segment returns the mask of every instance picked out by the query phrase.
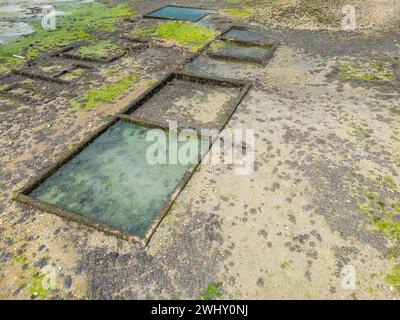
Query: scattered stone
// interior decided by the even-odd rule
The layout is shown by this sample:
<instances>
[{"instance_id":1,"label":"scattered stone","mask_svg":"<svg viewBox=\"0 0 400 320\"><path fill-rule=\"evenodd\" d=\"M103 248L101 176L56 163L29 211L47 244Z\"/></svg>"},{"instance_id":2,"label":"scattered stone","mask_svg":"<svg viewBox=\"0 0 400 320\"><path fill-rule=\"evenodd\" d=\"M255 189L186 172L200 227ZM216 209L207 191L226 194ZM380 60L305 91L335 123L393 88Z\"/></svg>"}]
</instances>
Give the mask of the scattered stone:
<instances>
[{"instance_id":1,"label":"scattered stone","mask_svg":"<svg viewBox=\"0 0 400 320\"><path fill-rule=\"evenodd\" d=\"M72 283L72 281L73 281L71 276L69 275L65 277L64 282L64 287L65 289L69 289L71 287Z\"/></svg>"}]
</instances>

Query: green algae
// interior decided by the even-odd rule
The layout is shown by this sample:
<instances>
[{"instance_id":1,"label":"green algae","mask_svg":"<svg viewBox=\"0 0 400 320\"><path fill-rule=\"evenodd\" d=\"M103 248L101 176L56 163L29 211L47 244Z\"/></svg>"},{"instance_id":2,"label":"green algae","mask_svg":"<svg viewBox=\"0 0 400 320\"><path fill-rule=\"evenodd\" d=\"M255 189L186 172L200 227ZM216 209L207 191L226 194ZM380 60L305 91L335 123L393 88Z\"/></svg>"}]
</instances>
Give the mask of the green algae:
<instances>
[{"instance_id":1,"label":"green algae","mask_svg":"<svg viewBox=\"0 0 400 320\"><path fill-rule=\"evenodd\" d=\"M16 284L20 290L26 289L28 293L38 299L48 299L51 288L50 278L37 267L33 266L33 261L28 257L22 246L19 250L23 251L13 258L12 262L20 265L21 269L15 281ZM48 256L44 255L47 260Z\"/></svg>"},{"instance_id":2,"label":"green algae","mask_svg":"<svg viewBox=\"0 0 400 320\"><path fill-rule=\"evenodd\" d=\"M183 203L179 201L175 201L171 208L171 211L175 210L179 210L185 208L185 207L184 203Z\"/></svg>"},{"instance_id":3,"label":"green algae","mask_svg":"<svg viewBox=\"0 0 400 320\"><path fill-rule=\"evenodd\" d=\"M63 11L68 15L57 16L57 27L55 30L43 29L40 23L31 21L30 25L36 33L30 35L22 36L15 40L1 45L0 48L0 71L4 72L8 72L27 60L12 56L17 55L27 58L33 58L50 48L57 46L67 45L83 39L85 39L100 31L112 31L116 30L118 22L124 18L132 16L135 12L129 5L129 3L122 3L114 6L110 6L96 2L85 4L68 4L56 6L58 11Z\"/></svg>"},{"instance_id":4,"label":"green algae","mask_svg":"<svg viewBox=\"0 0 400 320\"><path fill-rule=\"evenodd\" d=\"M384 200L380 198L378 193L369 191L363 193L364 200L359 204L359 208L364 212L370 216L372 222L376 229L382 232L391 239L395 241L395 246L398 247L400 246L400 224L399 220L400 214L400 201L396 201L392 199Z\"/></svg>"},{"instance_id":5,"label":"green algae","mask_svg":"<svg viewBox=\"0 0 400 320\"><path fill-rule=\"evenodd\" d=\"M225 9L224 12L228 15L232 17L239 18L244 18L248 17L252 14L252 10L249 8L245 7L241 7L239 8L235 8Z\"/></svg>"},{"instance_id":6,"label":"green algae","mask_svg":"<svg viewBox=\"0 0 400 320\"><path fill-rule=\"evenodd\" d=\"M68 142L67 145L67 149L70 153L71 152L74 150L75 143L73 142Z\"/></svg>"},{"instance_id":7,"label":"green algae","mask_svg":"<svg viewBox=\"0 0 400 320\"><path fill-rule=\"evenodd\" d=\"M42 300L50 298L49 293L51 290L51 279L48 277L37 268L31 267L33 266L28 266L28 271L22 271L18 279L16 279L16 283L20 290L25 289L29 292L30 295L35 297L35 299L40 299Z\"/></svg>"},{"instance_id":8,"label":"green algae","mask_svg":"<svg viewBox=\"0 0 400 320\"><path fill-rule=\"evenodd\" d=\"M42 65L38 66L38 69L43 73L50 76L57 74L66 70L67 66L63 65L59 64L61 65L57 65L43 66Z\"/></svg>"},{"instance_id":9,"label":"green algae","mask_svg":"<svg viewBox=\"0 0 400 320\"><path fill-rule=\"evenodd\" d=\"M393 75L393 71L391 67L391 61L387 60L381 60L383 61L375 60L370 61L356 61L342 62L338 64L339 72L337 77L347 79L358 79L370 81L372 80L381 81L392 81L394 77Z\"/></svg>"},{"instance_id":10,"label":"green algae","mask_svg":"<svg viewBox=\"0 0 400 320\"><path fill-rule=\"evenodd\" d=\"M172 226L175 220L175 215L171 212L166 216L165 216L164 220L166 224L170 227Z\"/></svg>"},{"instance_id":11,"label":"green algae","mask_svg":"<svg viewBox=\"0 0 400 320\"><path fill-rule=\"evenodd\" d=\"M395 115L399 115L400 117L400 105L399 105L392 107L390 110L391 113Z\"/></svg>"},{"instance_id":12,"label":"green algae","mask_svg":"<svg viewBox=\"0 0 400 320\"><path fill-rule=\"evenodd\" d=\"M99 40L80 47L73 51L74 54L81 56L91 57L106 58L112 55L112 52L118 50L118 46L115 44L110 40Z\"/></svg>"},{"instance_id":13,"label":"green algae","mask_svg":"<svg viewBox=\"0 0 400 320\"><path fill-rule=\"evenodd\" d=\"M12 192L11 193L11 197L14 201L19 195L19 192L18 191L14 191Z\"/></svg>"},{"instance_id":14,"label":"green algae","mask_svg":"<svg viewBox=\"0 0 400 320\"><path fill-rule=\"evenodd\" d=\"M113 76L117 75L121 73L123 68L119 65L114 65L116 66L112 66L104 70L104 74L111 77L112 76Z\"/></svg>"},{"instance_id":15,"label":"green algae","mask_svg":"<svg viewBox=\"0 0 400 320\"><path fill-rule=\"evenodd\" d=\"M215 300L221 298L222 294L221 289L223 285L223 283L221 282L215 282L217 283L212 283L209 285L208 286L204 293L200 298L200 300Z\"/></svg>"},{"instance_id":16,"label":"green algae","mask_svg":"<svg viewBox=\"0 0 400 320\"><path fill-rule=\"evenodd\" d=\"M385 279L385 280L388 284L393 285L396 289L399 294L400 292L400 264L396 264L392 269L390 273L386 274Z\"/></svg>"},{"instance_id":17,"label":"green algae","mask_svg":"<svg viewBox=\"0 0 400 320\"><path fill-rule=\"evenodd\" d=\"M227 0L227 2L231 4L232 8L228 8L223 10L222 12L229 16L233 18L238 18L240 19L264 15L269 11L269 5L272 5L271 0L267 2L257 3L251 0Z\"/></svg>"},{"instance_id":18,"label":"green algae","mask_svg":"<svg viewBox=\"0 0 400 320\"><path fill-rule=\"evenodd\" d=\"M0 92L6 90L7 90L7 89L9 86L9 84L4 83L0 83Z\"/></svg>"},{"instance_id":19,"label":"green algae","mask_svg":"<svg viewBox=\"0 0 400 320\"><path fill-rule=\"evenodd\" d=\"M122 93L134 85L140 77L140 73L134 72L136 73L131 73L116 81L102 86L98 88L89 89L82 96L78 97L71 101L71 106L79 111L85 111L90 109L94 107L103 105L112 101L116 98Z\"/></svg>"},{"instance_id":20,"label":"green algae","mask_svg":"<svg viewBox=\"0 0 400 320\"><path fill-rule=\"evenodd\" d=\"M195 51L207 44L210 41L217 36L218 33L214 30L200 25L187 22L174 21L168 22L161 23L156 26L152 27L147 27L139 28L135 30L135 34L141 36L151 36L159 38L165 40L170 40L174 41L178 44L187 48L193 51Z\"/></svg>"},{"instance_id":21,"label":"green algae","mask_svg":"<svg viewBox=\"0 0 400 320\"><path fill-rule=\"evenodd\" d=\"M77 68L73 70L61 76L60 75L60 79L68 81L73 80L77 78L82 75L85 71L85 70L81 68Z\"/></svg>"},{"instance_id":22,"label":"green algae","mask_svg":"<svg viewBox=\"0 0 400 320\"><path fill-rule=\"evenodd\" d=\"M370 138L371 138L371 133L358 124L352 123L351 126L352 130L351 134L360 140L366 140Z\"/></svg>"},{"instance_id":23,"label":"green algae","mask_svg":"<svg viewBox=\"0 0 400 320\"><path fill-rule=\"evenodd\" d=\"M214 41L209 47L209 51L214 51L220 49L226 48L228 47L228 43L226 41L216 40L218 41Z\"/></svg>"},{"instance_id":24,"label":"green algae","mask_svg":"<svg viewBox=\"0 0 400 320\"><path fill-rule=\"evenodd\" d=\"M43 286L46 275L42 273L33 271L29 274L28 281L28 289L31 295L33 295L37 298L42 299L46 299L46 294L50 290L46 289L50 287L50 279L46 279L49 281L47 285Z\"/></svg>"},{"instance_id":25,"label":"green algae","mask_svg":"<svg viewBox=\"0 0 400 320\"><path fill-rule=\"evenodd\" d=\"M130 1L126 1L119 4L111 6L97 2L93 2L85 5L79 4L68 4L56 6L57 10L69 13L71 15L58 17L57 22L60 20L60 26L66 28L76 28L93 30L98 31L116 31L118 27L117 25L122 19L130 17L135 14L135 10L129 6Z\"/></svg>"}]
</instances>

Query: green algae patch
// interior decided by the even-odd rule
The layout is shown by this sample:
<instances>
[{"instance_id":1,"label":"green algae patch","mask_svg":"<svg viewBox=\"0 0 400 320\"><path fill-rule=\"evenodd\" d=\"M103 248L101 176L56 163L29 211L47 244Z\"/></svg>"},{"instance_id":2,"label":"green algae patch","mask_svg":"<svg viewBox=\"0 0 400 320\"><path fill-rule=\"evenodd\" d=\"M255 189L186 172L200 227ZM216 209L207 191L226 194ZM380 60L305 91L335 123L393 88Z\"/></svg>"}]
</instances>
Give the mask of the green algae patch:
<instances>
[{"instance_id":1,"label":"green algae patch","mask_svg":"<svg viewBox=\"0 0 400 320\"><path fill-rule=\"evenodd\" d=\"M65 29L47 30L43 29L40 24L35 24L32 26L35 31L35 33L31 35L22 37L16 41L7 43L0 46L0 61L3 61L0 65L0 71L8 72L27 60L12 56L14 55L18 55L29 59L37 56L42 52L52 47L70 43L70 42L88 37L89 33L84 30L69 30Z\"/></svg>"},{"instance_id":2,"label":"green algae patch","mask_svg":"<svg viewBox=\"0 0 400 320\"><path fill-rule=\"evenodd\" d=\"M219 41L215 41L210 45L209 50L210 51L214 51L220 49L224 49L228 47L227 42L225 41L217 40Z\"/></svg>"},{"instance_id":3,"label":"green algae patch","mask_svg":"<svg viewBox=\"0 0 400 320\"><path fill-rule=\"evenodd\" d=\"M338 78L349 79L358 79L370 81L372 80L379 81L392 81L394 77L393 74L393 70L391 66L392 62L393 61L385 60L380 61L376 60L370 61L356 60L358 61L351 61L343 63L339 63L339 72L337 75Z\"/></svg>"},{"instance_id":4,"label":"green algae patch","mask_svg":"<svg viewBox=\"0 0 400 320\"><path fill-rule=\"evenodd\" d=\"M23 250L24 246L23 244L18 251L22 251L12 259L12 263L19 264L20 270L16 279L15 280L16 284L20 290L25 290L32 296L36 299L49 299L51 294L52 289L54 289L54 285L51 278L47 272L42 270L34 265L34 261L31 260ZM45 254L42 258L49 259Z\"/></svg>"},{"instance_id":5,"label":"green algae patch","mask_svg":"<svg viewBox=\"0 0 400 320\"><path fill-rule=\"evenodd\" d=\"M359 204L359 208L364 212L370 216L372 222L376 229L381 231L389 238L395 242L395 247L398 248L400 247L400 202L393 199L382 199L377 192L366 191L363 195L364 200ZM397 186L395 187L390 187L394 190L398 188Z\"/></svg>"},{"instance_id":6,"label":"green algae patch","mask_svg":"<svg viewBox=\"0 0 400 320\"><path fill-rule=\"evenodd\" d=\"M29 293L39 299L46 299L48 291L51 286L50 282L51 282L50 278L46 277L46 275L40 272L32 271L29 275L27 280Z\"/></svg>"},{"instance_id":7,"label":"green algae patch","mask_svg":"<svg viewBox=\"0 0 400 320\"><path fill-rule=\"evenodd\" d=\"M5 96L0 92L0 112L1 112L19 107L20 105L21 107L21 103L15 100L11 100L11 99Z\"/></svg>"},{"instance_id":8,"label":"green algae patch","mask_svg":"<svg viewBox=\"0 0 400 320\"><path fill-rule=\"evenodd\" d=\"M222 282L218 282L216 283L211 283L207 288L204 293L200 298L200 300L213 300L220 299L222 295L221 289L222 289L223 284Z\"/></svg>"},{"instance_id":9,"label":"green algae patch","mask_svg":"<svg viewBox=\"0 0 400 320\"><path fill-rule=\"evenodd\" d=\"M122 93L134 85L140 77L140 73L132 73L116 81L105 85L98 88L91 89L85 92L82 96L75 99L71 101L71 106L79 111L85 111L90 109L94 107L103 105L112 101L116 98Z\"/></svg>"},{"instance_id":10,"label":"green algae patch","mask_svg":"<svg viewBox=\"0 0 400 320\"><path fill-rule=\"evenodd\" d=\"M244 18L248 17L252 14L252 10L248 8L244 7L240 7L242 8L237 8L225 9L224 12L228 15L232 17L239 18Z\"/></svg>"},{"instance_id":11,"label":"green algae patch","mask_svg":"<svg viewBox=\"0 0 400 320\"><path fill-rule=\"evenodd\" d=\"M112 6L97 2L93 2L85 5L79 4L68 4L57 6L56 7L58 11L66 12L70 15L68 16L57 17L60 19L60 26L66 28L77 28L102 31L113 31L117 30L118 22L125 18L131 17L136 12L133 8L129 6L129 2L122 3Z\"/></svg>"},{"instance_id":12,"label":"green algae patch","mask_svg":"<svg viewBox=\"0 0 400 320\"><path fill-rule=\"evenodd\" d=\"M11 198L14 200L18 198L19 194L19 192L17 191L12 191L11 194Z\"/></svg>"},{"instance_id":13,"label":"green algae patch","mask_svg":"<svg viewBox=\"0 0 400 320\"><path fill-rule=\"evenodd\" d=\"M393 107L392 107L390 111L391 113L395 115L400 116L400 105L398 105Z\"/></svg>"},{"instance_id":14,"label":"green algae patch","mask_svg":"<svg viewBox=\"0 0 400 320\"><path fill-rule=\"evenodd\" d=\"M106 58L111 55L112 55L112 52L118 50L118 46L115 44L110 40L98 40L100 41L95 41L87 45L83 46L80 47L75 50L74 49L74 54L81 56L86 56L93 57L93 56L101 58Z\"/></svg>"},{"instance_id":15,"label":"green algae patch","mask_svg":"<svg viewBox=\"0 0 400 320\"><path fill-rule=\"evenodd\" d=\"M142 36L151 36L165 40L170 40L175 41L179 45L186 47L191 50L195 51L207 44L210 41L216 37L218 33L214 30L206 27L188 22L172 21L174 22L167 22L161 23L154 27L147 27L139 28L135 30L135 34Z\"/></svg>"},{"instance_id":16,"label":"green algae patch","mask_svg":"<svg viewBox=\"0 0 400 320\"><path fill-rule=\"evenodd\" d=\"M77 68L59 77L62 80L70 81L75 79L79 77L83 74L84 74L85 70L81 68Z\"/></svg>"},{"instance_id":17,"label":"green algae patch","mask_svg":"<svg viewBox=\"0 0 400 320\"><path fill-rule=\"evenodd\" d=\"M75 143L73 142L68 142L67 145L67 149L70 153L71 152L74 150Z\"/></svg>"},{"instance_id":18,"label":"green algae patch","mask_svg":"<svg viewBox=\"0 0 400 320\"><path fill-rule=\"evenodd\" d=\"M350 127L351 127L352 131L351 130L351 135L355 136L357 139L362 140L366 140L370 138L371 138L371 133L367 130L365 129L361 126L355 123L352 123Z\"/></svg>"},{"instance_id":19,"label":"green algae patch","mask_svg":"<svg viewBox=\"0 0 400 320\"><path fill-rule=\"evenodd\" d=\"M33 58L44 52L50 48L57 46L67 45L89 37L99 31L115 31L119 21L126 17L130 17L136 12L126 3L122 3L114 6L110 6L96 2L85 4L68 4L56 6L56 10L65 12L65 15L57 16L55 30L45 29L37 22L29 23L35 32L30 35L22 36L15 40L1 45L0 48L0 71L4 72L8 72L27 60L12 56L17 55L28 58Z\"/></svg>"},{"instance_id":20,"label":"green algae patch","mask_svg":"<svg viewBox=\"0 0 400 320\"><path fill-rule=\"evenodd\" d=\"M266 2L264 1L261 3L256 3L251 0L229 0L226 2L230 3L231 8L229 8L222 10L223 13L233 18L244 18L265 16L268 11L270 10L270 6L274 4L270 0Z\"/></svg>"},{"instance_id":21,"label":"green algae patch","mask_svg":"<svg viewBox=\"0 0 400 320\"><path fill-rule=\"evenodd\" d=\"M398 293L399 292L400 294L400 264L396 264L392 269L390 273L388 273L385 277L385 281L389 284L395 287Z\"/></svg>"}]
</instances>

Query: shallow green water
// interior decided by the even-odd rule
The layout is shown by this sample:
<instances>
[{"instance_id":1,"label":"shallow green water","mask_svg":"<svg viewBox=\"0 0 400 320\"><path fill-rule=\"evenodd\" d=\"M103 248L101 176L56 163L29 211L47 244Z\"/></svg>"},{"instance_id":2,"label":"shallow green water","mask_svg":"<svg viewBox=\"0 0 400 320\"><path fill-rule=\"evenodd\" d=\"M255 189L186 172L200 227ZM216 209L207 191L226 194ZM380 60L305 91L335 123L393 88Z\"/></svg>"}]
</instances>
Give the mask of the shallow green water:
<instances>
[{"instance_id":1,"label":"shallow green water","mask_svg":"<svg viewBox=\"0 0 400 320\"><path fill-rule=\"evenodd\" d=\"M195 21L197 20L206 14L206 10L193 8L179 7L171 6L167 6L148 15L154 17L173 19L176 20L182 20Z\"/></svg>"},{"instance_id":2,"label":"shallow green water","mask_svg":"<svg viewBox=\"0 0 400 320\"><path fill-rule=\"evenodd\" d=\"M244 45L235 43L228 41L220 41L215 43L214 47L210 49L214 54L225 56L241 60L251 59L252 60L257 60L261 61L265 59L271 48L253 45Z\"/></svg>"},{"instance_id":3,"label":"shallow green water","mask_svg":"<svg viewBox=\"0 0 400 320\"><path fill-rule=\"evenodd\" d=\"M236 29L231 29L227 34L228 37L234 40L241 41L245 41L257 43L260 42L265 41L265 38L260 34L252 31Z\"/></svg>"},{"instance_id":4,"label":"shallow green water","mask_svg":"<svg viewBox=\"0 0 400 320\"><path fill-rule=\"evenodd\" d=\"M65 209L102 222L139 236L143 236L176 186L187 170L189 165L181 164L149 164L146 158L146 150L155 142L146 142L146 135L150 129L144 127L120 121L115 124L69 162L62 167L42 184L30 193L30 196ZM192 137L188 140L190 144L198 145L199 139ZM198 157L196 152L192 157ZM183 144L178 143L178 148ZM165 150L169 150L168 146Z\"/></svg>"}]
</instances>

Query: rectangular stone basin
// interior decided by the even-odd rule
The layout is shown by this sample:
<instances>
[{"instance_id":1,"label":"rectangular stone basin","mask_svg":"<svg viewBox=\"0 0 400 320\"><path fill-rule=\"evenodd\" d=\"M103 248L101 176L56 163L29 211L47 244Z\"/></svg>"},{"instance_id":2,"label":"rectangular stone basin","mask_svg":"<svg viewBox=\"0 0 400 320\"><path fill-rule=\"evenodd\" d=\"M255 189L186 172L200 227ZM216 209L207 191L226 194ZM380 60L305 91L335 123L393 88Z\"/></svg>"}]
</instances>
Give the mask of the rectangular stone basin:
<instances>
[{"instance_id":1,"label":"rectangular stone basin","mask_svg":"<svg viewBox=\"0 0 400 320\"><path fill-rule=\"evenodd\" d=\"M125 49L119 43L108 40L98 40L93 42L82 44L76 47L73 47L69 50L61 53L60 56L66 58L84 61L94 62L105 63L111 62L120 58L125 54Z\"/></svg>"},{"instance_id":2,"label":"rectangular stone basin","mask_svg":"<svg viewBox=\"0 0 400 320\"><path fill-rule=\"evenodd\" d=\"M72 68L66 72L58 76L59 79L63 81L70 82L77 79L83 75L87 70L87 68L75 67L76 68Z\"/></svg>"},{"instance_id":3,"label":"rectangular stone basin","mask_svg":"<svg viewBox=\"0 0 400 320\"><path fill-rule=\"evenodd\" d=\"M184 164L180 163L170 164L150 164L146 155L149 146L155 143L146 141L147 134L153 129L126 121L118 120L63 164L55 168L46 176L23 192L20 200L64 217L116 235L133 236L142 239L151 233L161 220L175 197L188 179L188 172L197 165L199 152L190 154L194 163ZM199 146L199 138L192 134L187 141L195 148ZM165 150L168 154L169 148L167 143ZM167 139L169 134L165 132ZM178 147L182 142L178 142Z\"/></svg>"},{"instance_id":4,"label":"rectangular stone basin","mask_svg":"<svg viewBox=\"0 0 400 320\"><path fill-rule=\"evenodd\" d=\"M263 45L268 45L267 41L264 35L260 33L242 28L240 27L233 27L227 31L222 37L222 39L226 40L230 40L246 44Z\"/></svg>"},{"instance_id":5,"label":"rectangular stone basin","mask_svg":"<svg viewBox=\"0 0 400 320\"><path fill-rule=\"evenodd\" d=\"M168 5L157 10L149 13L144 17L151 18L165 19L174 20L197 21L204 17L208 14L207 10L198 8L183 7L177 6Z\"/></svg>"},{"instance_id":6,"label":"rectangular stone basin","mask_svg":"<svg viewBox=\"0 0 400 320\"><path fill-rule=\"evenodd\" d=\"M166 128L170 125L171 121L176 121L178 126L182 128L192 128L197 130L206 129L214 129L221 130L225 125L247 91L246 83L224 81L211 78L174 74L168 79L159 85L157 90L151 93L142 101L133 105L126 113L133 119L147 123L153 123Z\"/></svg>"},{"instance_id":7,"label":"rectangular stone basin","mask_svg":"<svg viewBox=\"0 0 400 320\"><path fill-rule=\"evenodd\" d=\"M229 60L243 61L263 64L271 57L274 51L274 46L270 45L270 46L251 45L238 43L231 41L215 41L208 49L208 53L211 57Z\"/></svg>"}]
</instances>

